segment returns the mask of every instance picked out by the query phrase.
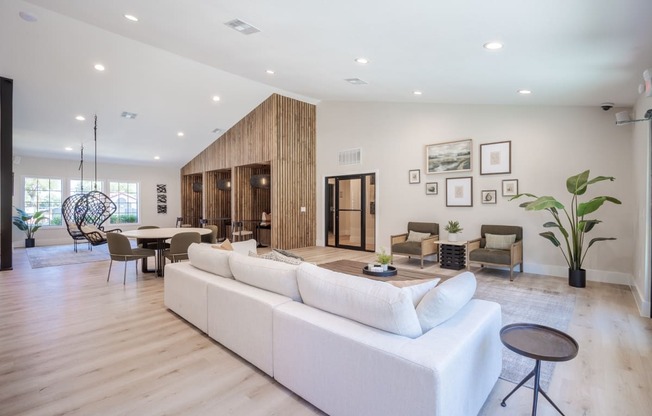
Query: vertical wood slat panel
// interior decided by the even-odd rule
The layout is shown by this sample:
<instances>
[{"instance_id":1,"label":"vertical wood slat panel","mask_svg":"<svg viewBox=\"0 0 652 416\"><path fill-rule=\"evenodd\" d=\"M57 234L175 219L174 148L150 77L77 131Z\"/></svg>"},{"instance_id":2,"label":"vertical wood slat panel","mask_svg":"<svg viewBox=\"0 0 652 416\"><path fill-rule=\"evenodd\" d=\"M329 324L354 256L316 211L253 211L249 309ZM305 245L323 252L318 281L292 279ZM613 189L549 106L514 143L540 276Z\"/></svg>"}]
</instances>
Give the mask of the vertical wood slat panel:
<instances>
[{"instance_id":1,"label":"vertical wood slat panel","mask_svg":"<svg viewBox=\"0 0 652 416\"><path fill-rule=\"evenodd\" d=\"M206 199L204 217L208 218L224 211L215 207L230 203L230 217L236 219L259 220L262 212L272 212L271 243L273 247L290 248L311 246L315 244L316 232L316 164L315 157L316 135L315 124L316 110L314 105L273 94L215 141L194 159L181 169L182 179L203 172L231 169L232 191L228 202L219 196L225 192L214 192L218 177L213 174L207 174L203 194ZM251 175L268 172L271 176L271 190L252 189L249 182ZM182 193L183 216L190 215L192 209L196 209L196 204L189 201L195 199L190 185L190 194L187 183L183 182ZM306 207L306 213L300 212L300 207Z\"/></svg>"}]
</instances>

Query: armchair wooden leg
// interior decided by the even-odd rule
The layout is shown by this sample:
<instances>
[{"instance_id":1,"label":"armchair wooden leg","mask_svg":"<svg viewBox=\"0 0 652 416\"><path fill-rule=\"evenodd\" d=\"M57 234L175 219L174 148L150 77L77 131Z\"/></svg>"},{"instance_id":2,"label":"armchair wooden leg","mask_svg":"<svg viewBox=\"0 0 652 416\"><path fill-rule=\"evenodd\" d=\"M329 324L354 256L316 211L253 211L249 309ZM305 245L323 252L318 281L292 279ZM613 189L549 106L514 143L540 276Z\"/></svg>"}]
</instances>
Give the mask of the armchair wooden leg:
<instances>
[{"instance_id":1,"label":"armchair wooden leg","mask_svg":"<svg viewBox=\"0 0 652 416\"><path fill-rule=\"evenodd\" d=\"M423 256L421 256L421 261L420 259L421 263L421 269L423 269Z\"/></svg>"},{"instance_id":2,"label":"armchair wooden leg","mask_svg":"<svg viewBox=\"0 0 652 416\"><path fill-rule=\"evenodd\" d=\"M513 281L514 280L513 273L513 266L510 266L510 281Z\"/></svg>"}]
</instances>

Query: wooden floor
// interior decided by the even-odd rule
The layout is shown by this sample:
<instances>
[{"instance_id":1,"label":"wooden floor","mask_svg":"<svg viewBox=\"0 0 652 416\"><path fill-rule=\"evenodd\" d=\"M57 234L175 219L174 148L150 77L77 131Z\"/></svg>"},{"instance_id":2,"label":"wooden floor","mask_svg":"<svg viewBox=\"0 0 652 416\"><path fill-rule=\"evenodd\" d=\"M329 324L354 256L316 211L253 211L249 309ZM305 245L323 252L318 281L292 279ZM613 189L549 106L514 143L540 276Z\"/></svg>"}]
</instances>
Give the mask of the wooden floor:
<instances>
[{"instance_id":1,"label":"wooden floor","mask_svg":"<svg viewBox=\"0 0 652 416\"><path fill-rule=\"evenodd\" d=\"M163 280L141 273L136 281L134 265L129 266L126 287L122 283L122 263L117 263L107 284L108 261L31 270L23 248L14 250L14 270L0 272L0 415L315 415L321 412L166 309L163 304ZM589 282L587 289L569 288L563 279L520 274L512 284L573 291L578 299L568 331L581 345L577 359L557 365L548 393L567 415L641 416L652 412L652 320L639 317L632 295L627 287ZM482 410L481 415L530 415L532 390L522 388L510 400L506 409L498 403L514 384L499 380ZM373 254L325 248L297 249L307 260L319 263L345 258L367 262L373 260ZM478 278L508 278L504 271L477 271ZM539 416L556 415L555 409L540 399ZM437 272L438 266L429 265L425 272ZM418 261L411 261L407 267L418 268ZM400 260L404 268L408 261Z\"/></svg>"}]
</instances>

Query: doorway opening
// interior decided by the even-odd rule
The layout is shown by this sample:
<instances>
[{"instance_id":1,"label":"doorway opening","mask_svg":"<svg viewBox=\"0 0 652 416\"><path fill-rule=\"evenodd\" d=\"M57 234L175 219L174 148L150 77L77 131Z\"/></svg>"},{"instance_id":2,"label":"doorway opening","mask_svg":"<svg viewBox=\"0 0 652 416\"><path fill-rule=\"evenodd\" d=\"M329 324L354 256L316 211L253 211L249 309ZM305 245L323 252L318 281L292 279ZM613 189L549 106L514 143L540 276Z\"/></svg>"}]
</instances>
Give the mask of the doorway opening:
<instances>
[{"instance_id":1,"label":"doorway opening","mask_svg":"<svg viewBox=\"0 0 652 416\"><path fill-rule=\"evenodd\" d=\"M375 173L329 177L325 178L325 200L326 204L325 215L326 239L325 246L367 251L375 251L376 234L375 225L376 204L375 189Z\"/></svg>"}]
</instances>

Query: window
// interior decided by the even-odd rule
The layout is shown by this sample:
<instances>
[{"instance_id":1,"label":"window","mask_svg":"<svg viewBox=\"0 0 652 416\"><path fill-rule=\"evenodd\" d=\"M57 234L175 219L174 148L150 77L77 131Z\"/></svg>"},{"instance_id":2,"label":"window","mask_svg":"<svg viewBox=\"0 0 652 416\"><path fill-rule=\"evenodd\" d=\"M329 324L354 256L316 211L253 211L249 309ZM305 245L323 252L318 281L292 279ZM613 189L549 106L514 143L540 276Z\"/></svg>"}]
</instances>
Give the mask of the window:
<instances>
[{"instance_id":1,"label":"window","mask_svg":"<svg viewBox=\"0 0 652 416\"><path fill-rule=\"evenodd\" d=\"M140 220L138 219L139 205L139 184L131 182L110 182L109 187L109 196L116 205L118 210L111 216L110 221L111 224L131 223L136 223Z\"/></svg>"},{"instance_id":2,"label":"window","mask_svg":"<svg viewBox=\"0 0 652 416\"><path fill-rule=\"evenodd\" d=\"M90 191L96 190L102 192L103 187L103 183L100 181L97 182L97 189L94 188L94 181L90 180L83 180L83 191L82 188L82 180L70 180L70 195L82 193L86 193Z\"/></svg>"},{"instance_id":3,"label":"window","mask_svg":"<svg viewBox=\"0 0 652 416\"><path fill-rule=\"evenodd\" d=\"M62 225L61 205L62 205L62 182L60 179L48 178L40 178L26 177L24 187L24 208L26 212L32 214L38 211L44 211L46 218L40 224L46 226L58 226Z\"/></svg>"}]
</instances>

